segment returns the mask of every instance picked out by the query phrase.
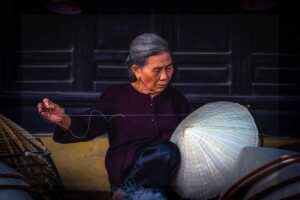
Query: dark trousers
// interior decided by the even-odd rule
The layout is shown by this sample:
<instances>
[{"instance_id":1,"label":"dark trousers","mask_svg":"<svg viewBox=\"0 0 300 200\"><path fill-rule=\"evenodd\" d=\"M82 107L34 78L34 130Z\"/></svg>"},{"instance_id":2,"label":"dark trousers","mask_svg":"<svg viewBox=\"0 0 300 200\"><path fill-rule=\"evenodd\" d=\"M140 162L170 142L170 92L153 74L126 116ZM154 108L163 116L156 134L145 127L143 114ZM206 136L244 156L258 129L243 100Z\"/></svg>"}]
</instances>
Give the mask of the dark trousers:
<instances>
[{"instance_id":1,"label":"dark trousers","mask_svg":"<svg viewBox=\"0 0 300 200\"><path fill-rule=\"evenodd\" d=\"M169 141L164 142L159 142L147 145L143 147L137 152L133 166L129 169L124 180L124 184L125 183L130 180L134 180L134 182L142 185L145 187L155 187L164 190L167 196L171 195L174 200L173 195L177 196L176 195L169 186L170 182L175 175L178 169L180 162L180 152L177 146L173 143Z\"/></svg>"}]
</instances>

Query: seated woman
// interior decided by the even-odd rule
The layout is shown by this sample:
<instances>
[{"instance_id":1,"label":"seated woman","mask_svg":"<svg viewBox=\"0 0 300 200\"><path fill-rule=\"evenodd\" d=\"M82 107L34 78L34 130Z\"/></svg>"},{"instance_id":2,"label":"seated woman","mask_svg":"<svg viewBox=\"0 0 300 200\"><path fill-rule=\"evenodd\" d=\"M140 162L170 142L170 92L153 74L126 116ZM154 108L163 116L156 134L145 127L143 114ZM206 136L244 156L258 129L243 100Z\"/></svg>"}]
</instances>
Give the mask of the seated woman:
<instances>
[{"instance_id":1,"label":"seated woman","mask_svg":"<svg viewBox=\"0 0 300 200\"><path fill-rule=\"evenodd\" d=\"M126 61L132 82L124 84L115 85L108 88L103 92L94 108L86 112L84 116L68 116L65 112L63 108L46 98L36 106L43 117L52 122L58 125L54 133L53 139L57 142L64 143L70 143L90 140L104 133L108 133L109 147L106 156L105 167L106 167L110 183L112 188L122 187L126 183L131 180L145 187L157 187L164 191L169 191L168 186L170 182L176 173L180 160L180 153L178 147L169 140L173 132L177 126L190 112L188 101L180 92L169 84L172 79L174 70L171 53L167 42L161 37L153 33L148 33L137 36L131 43L128 57Z\"/></svg>"}]
</instances>

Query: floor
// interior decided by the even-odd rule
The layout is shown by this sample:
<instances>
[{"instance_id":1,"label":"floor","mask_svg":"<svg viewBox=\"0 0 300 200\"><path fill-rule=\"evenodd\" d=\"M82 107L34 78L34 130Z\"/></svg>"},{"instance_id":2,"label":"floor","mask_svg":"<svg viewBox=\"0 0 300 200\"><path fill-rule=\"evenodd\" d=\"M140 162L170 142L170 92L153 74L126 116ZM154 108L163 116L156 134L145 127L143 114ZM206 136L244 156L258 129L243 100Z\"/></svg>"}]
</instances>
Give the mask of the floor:
<instances>
[{"instance_id":1,"label":"floor","mask_svg":"<svg viewBox=\"0 0 300 200\"><path fill-rule=\"evenodd\" d=\"M72 190L72 191L69 190L65 191L65 192L63 196L63 200L108 200L110 199L110 195L109 192L93 191L76 191Z\"/></svg>"}]
</instances>

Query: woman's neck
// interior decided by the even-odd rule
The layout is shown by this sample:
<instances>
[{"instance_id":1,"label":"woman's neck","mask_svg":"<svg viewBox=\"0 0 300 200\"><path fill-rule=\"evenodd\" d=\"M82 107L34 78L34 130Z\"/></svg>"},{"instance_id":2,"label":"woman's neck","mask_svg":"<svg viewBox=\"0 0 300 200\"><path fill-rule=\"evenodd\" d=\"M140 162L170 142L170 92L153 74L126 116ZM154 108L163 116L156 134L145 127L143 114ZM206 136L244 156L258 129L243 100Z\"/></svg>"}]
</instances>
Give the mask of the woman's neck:
<instances>
[{"instance_id":1,"label":"woman's neck","mask_svg":"<svg viewBox=\"0 0 300 200\"><path fill-rule=\"evenodd\" d=\"M139 92L150 96L151 98L152 99L160 93L152 93L143 87L142 83L138 82L140 81L134 81L136 82L132 82L131 84L135 90L137 90Z\"/></svg>"}]
</instances>

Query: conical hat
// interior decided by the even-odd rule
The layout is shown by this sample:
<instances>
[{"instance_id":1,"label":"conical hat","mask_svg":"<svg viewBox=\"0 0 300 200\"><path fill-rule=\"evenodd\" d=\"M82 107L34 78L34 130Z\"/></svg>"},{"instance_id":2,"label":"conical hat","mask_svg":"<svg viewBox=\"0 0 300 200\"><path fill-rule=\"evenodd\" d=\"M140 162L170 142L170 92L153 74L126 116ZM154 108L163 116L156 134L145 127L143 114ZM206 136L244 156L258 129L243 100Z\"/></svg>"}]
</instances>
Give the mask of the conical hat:
<instances>
[{"instance_id":1,"label":"conical hat","mask_svg":"<svg viewBox=\"0 0 300 200\"><path fill-rule=\"evenodd\" d=\"M258 131L253 118L247 108L237 103L221 101L207 104L199 108L186 117L178 126L171 137L171 141L175 143L179 147L181 154L181 163L177 174L172 183L174 190L184 198L195 199L206 199L213 198L219 195L221 190L224 186L226 173L228 174L241 149L245 146L258 146Z\"/></svg>"}]
</instances>

